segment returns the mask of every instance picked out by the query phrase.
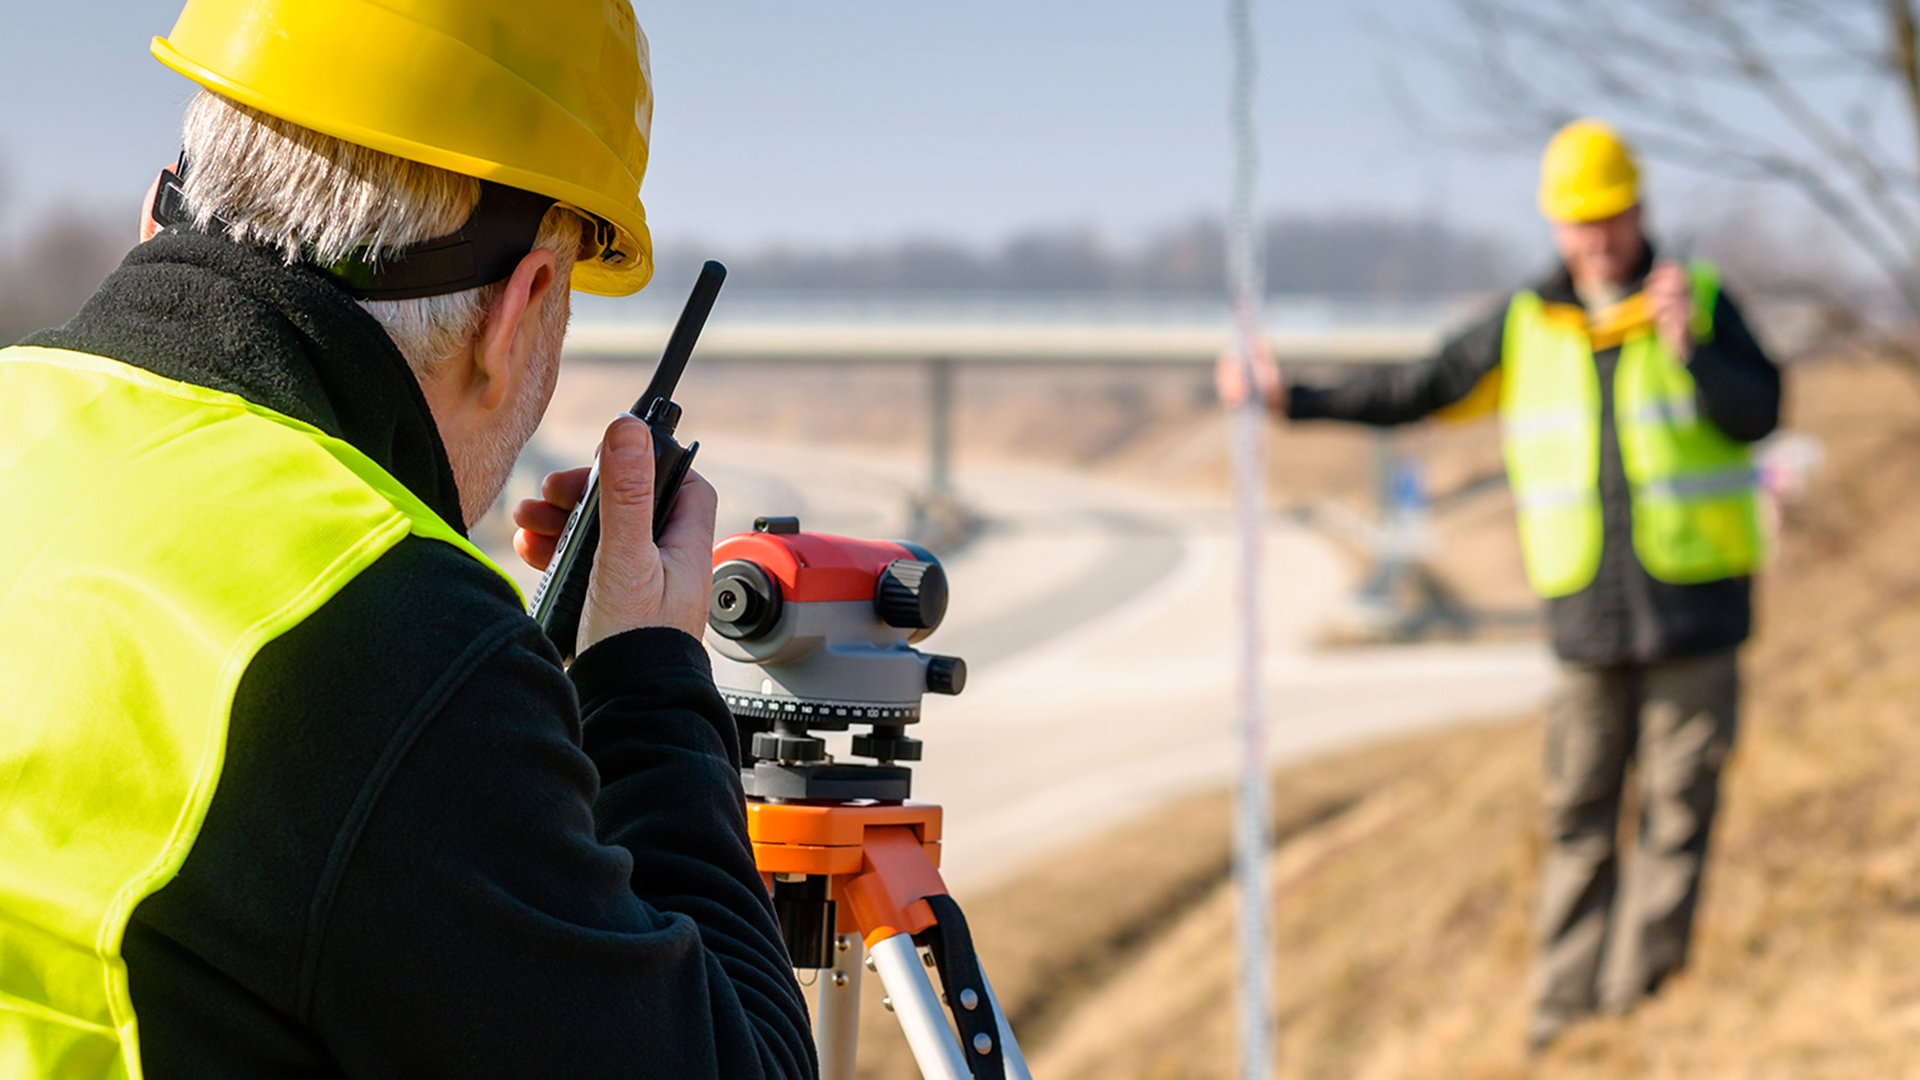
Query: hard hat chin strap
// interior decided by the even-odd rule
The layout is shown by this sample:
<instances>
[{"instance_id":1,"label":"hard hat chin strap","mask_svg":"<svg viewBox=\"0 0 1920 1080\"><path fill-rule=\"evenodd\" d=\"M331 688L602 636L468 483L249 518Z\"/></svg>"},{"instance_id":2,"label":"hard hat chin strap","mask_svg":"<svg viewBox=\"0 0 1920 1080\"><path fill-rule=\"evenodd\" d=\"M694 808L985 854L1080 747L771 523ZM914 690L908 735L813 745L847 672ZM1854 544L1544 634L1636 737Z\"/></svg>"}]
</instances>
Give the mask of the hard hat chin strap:
<instances>
[{"instance_id":1,"label":"hard hat chin strap","mask_svg":"<svg viewBox=\"0 0 1920 1080\"><path fill-rule=\"evenodd\" d=\"M560 200L487 180L480 180L480 197L471 215L458 231L376 256L362 249L330 262L308 261L356 299L386 301L446 295L504 281L535 245L542 218ZM157 225L195 227L194 214L183 193L188 164L184 152L176 165L161 172L151 216ZM583 213L595 226L603 260L613 231L609 223ZM231 223L215 214L206 223L204 229L217 235L231 235Z\"/></svg>"}]
</instances>

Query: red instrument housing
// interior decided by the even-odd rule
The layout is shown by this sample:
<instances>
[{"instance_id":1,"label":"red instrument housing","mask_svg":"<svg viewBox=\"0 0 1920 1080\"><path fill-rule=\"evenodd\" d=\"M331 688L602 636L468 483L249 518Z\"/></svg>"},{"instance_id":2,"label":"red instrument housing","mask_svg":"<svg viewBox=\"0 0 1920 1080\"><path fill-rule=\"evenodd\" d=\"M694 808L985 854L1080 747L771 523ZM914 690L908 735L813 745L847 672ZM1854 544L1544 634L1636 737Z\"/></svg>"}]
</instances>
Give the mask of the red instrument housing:
<instances>
[{"instance_id":1,"label":"red instrument housing","mask_svg":"<svg viewBox=\"0 0 1920 1080\"><path fill-rule=\"evenodd\" d=\"M899 543L848 538L814 533L770 533L750 532L731 535L715 545L713 566L736 560L755 563L777 582L785 602L873 601L880 575L893 561L920 557Z\"/></svg>"}]
</instances>

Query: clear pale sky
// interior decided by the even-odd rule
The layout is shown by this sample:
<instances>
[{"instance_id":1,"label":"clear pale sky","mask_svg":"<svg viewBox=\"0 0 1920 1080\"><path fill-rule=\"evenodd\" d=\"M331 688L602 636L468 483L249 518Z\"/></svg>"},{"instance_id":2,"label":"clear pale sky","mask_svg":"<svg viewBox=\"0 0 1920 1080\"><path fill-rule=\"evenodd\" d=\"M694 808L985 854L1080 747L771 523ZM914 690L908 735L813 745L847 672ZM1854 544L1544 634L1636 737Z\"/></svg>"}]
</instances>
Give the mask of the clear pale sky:
<instances>
[{"instance_id":1,"label":"clear pale sky","mask_svg":"<svg viewBox=\"0 0 1920 1080\"><path fill-rule=\"evenodd\" d=\"M911 234L991 242L1026 226L1084 225L1122 242L1223 205L1227 169L1225 4L1208 0L980 0L961 6L887 0L751 0L668 4L639 0L635 7L651 40L658 99L651 171L642 190L661 241L697 238L730 246L768 242L843 245ZM1531 208L1532 160L1446 149L1413 134L1390 105L1380 72L1397 61L1378 25L1444 21L1442 0L1373 0L1369 4L1254 0L1263 61L1258 117L1264 144L1262 196L1266 212L1436 212L1528 242L1545 242ZM9 61L0 67L0 213L17 219L61 202L103 210L129 208L177 148L179 114L193 86L149 58L147 40L169 30L180 0L90 0L84 3L11 5Z\"/></svg>"}]
</instances>

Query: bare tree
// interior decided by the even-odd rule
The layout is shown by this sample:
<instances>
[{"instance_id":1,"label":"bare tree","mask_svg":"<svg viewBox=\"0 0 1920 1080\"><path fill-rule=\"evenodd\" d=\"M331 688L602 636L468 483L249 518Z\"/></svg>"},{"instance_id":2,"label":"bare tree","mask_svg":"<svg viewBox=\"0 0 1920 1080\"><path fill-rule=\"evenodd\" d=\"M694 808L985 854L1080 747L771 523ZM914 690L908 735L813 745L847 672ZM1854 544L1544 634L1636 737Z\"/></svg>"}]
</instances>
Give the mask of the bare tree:
<instances>
[{"instance_id":1,"label":"bare tree","mask_svg":"<svg viewBox=\"0 0 1920 1080\"><path fill-rule=\"evenodd\" d=\"M1904 327L1920 319L1920 41L1914 0L1449 0L1458 18L1457 32L1420 39L1424 50L1448 69L1475 120L1454 134L1486 144L1539 146L1546 134L1577 116L1602 113L1619 123L1642 151L1708 174L1768 184L1800 194L1841 232L1883 278ZM1838 282L1802 283L1819 290L1836 323L1920 376L1920 350L1907 335L1865 330L1864 306Z\"/></svg>"}]
</instances>

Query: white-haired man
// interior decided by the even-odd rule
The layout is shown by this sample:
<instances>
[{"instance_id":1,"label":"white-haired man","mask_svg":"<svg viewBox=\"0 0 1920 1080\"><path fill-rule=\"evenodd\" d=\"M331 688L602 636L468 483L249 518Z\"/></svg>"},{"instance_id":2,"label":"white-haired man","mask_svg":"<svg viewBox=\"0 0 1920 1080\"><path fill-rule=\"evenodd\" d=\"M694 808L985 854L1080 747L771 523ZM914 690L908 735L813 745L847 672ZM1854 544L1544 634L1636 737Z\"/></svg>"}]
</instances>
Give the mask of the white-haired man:
<instances>
[{"instance_id":1,"label":"white-haired man","mask_svg":"<svg viewBox=\"0 0 1920 1080\"><path fill-rule=\"evenodd\" d=\"M745 836L736 734L701 650L716 497L691 477L659 542L651 536L653 453L644 423L616 420L600 447L603 540L571 670L526 616L515 588L466 539L540 419L554 386L572 286L615 296L638 290L652 272L640 187L651 111L646 46L625 0L191 0L154 55L206 88L188 107L181 162L158 181L150 205L157 229L69 323L0 353L0 500L15 509L0 536L0 777L0 1075L69 1077L544 1076L798 1077L816 1072L805 1010ZM521 506L520 553L543 565L583 473L550 476L544 498Z\"/></svg>"}]
</instances>

